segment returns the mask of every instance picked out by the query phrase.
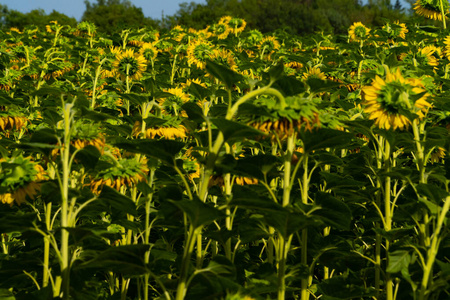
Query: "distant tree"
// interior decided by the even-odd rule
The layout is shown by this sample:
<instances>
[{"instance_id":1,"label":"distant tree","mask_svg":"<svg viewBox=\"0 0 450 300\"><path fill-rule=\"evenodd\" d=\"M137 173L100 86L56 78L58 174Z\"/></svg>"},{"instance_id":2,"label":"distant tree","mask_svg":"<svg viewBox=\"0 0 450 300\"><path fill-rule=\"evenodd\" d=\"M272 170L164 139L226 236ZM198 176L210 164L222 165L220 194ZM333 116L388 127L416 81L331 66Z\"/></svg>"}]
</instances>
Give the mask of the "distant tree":
<instances>
[{"instance_id":1,"label":"distant tree","mask_svg":"<svg viewBox=\"0 0 450 300\"><path fill-rule=\"evenodd\" d=\"M8 28L15 27L21 30L26 26L32 25L43 29L46 25L50 24L50 21L56 21L62 25L70 25L71 27L75 27L77 23L76 19L67 16L54 10L49 14L47 15L43 9L37 9L33 10L28 13L23 13L16 10L12 10L8 9L4 4L0 8L0 20L4 28Z\"/></svg>"},{"instance_id":2,"label":"distant tree","mask_svg":"<svg viewBox=\"0 0 450 300\"><path fill-rule=\"evenodd\" d=\"M395 4L394 5L394 10L400 11L404 9L403 8L400 2L400 0L396 0Z\"/></svg>"},{"instance_id":3,"label":"distant tree","mask_svg":"<svg viewBox=\"0 0 450 300\"><path fill-rule=\"evenodd\" d=\"M86 9L82 17L82 21L88 21L94 23L97 27L99 31L111 34L119 29L124 28L154 27L158 27L157 21L145 17L142 11L142 9L135 6L128 0L97 0L97 3L92 4L87 0L85 0Z\"/></svg>"}]
</instances>

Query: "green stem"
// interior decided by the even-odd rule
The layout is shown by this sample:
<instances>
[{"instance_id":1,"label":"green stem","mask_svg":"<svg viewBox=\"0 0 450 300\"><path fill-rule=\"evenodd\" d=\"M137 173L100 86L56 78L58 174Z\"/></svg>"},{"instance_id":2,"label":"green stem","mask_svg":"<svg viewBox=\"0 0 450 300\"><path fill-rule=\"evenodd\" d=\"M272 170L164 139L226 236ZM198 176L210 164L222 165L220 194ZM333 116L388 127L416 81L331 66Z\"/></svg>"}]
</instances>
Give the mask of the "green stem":
<instances>
[{"instance_id":1,"label":"green stem","mask_svg":"<svg viewBox=\"0 0 450 300\"><path fill-rule=\"evenodd\" d=\"M444 10L443 1L444 0L439 0L440 8L442 19L443 29L446 30L446 22L445 17L446 19L446 14Z\"/></svg>"},{"instance_id":2,"label":"green stem","mask_svg":"<svg viewBox=\"0 0 450 300\"><path fill-rule=\"evenodd\" d=\"M441 239L440 233L450 207L450 196L447 196L443 207L439 215L437 225L431 241L431 244L427 252L427 261L424 267L424 271L422 280L421 285L419 300L424 300L428 299L428 285L432 276L433 266L438 252Z\"/></svg>"},{"instance_id":3,"label":"green stem","mask_svg":"<svg viewBox=\"0 0 450 300\"><path fill-rule=\"evenodd\" d=\"M44 236L44 249L43 270L43 282L42 286L45 287L48 285L49 281L49 274L50 276L49 270L50 266L49 266L50 244L50 237L51 236L48 235ZM47 232L50 232L52 227L51 221L51 217L52 203L50 202L46 204L45 215L45 219Z\"/></svg>"},{"instance_id":4,"label":"green stem","mask_svg":"<svg viewBox=\"0 0 450 300\"><path fill-rule=\"evenodd\" d=\"M308 160L308 154L304 152L302 161L303 163L303 168L304 170L302 180L302 185L301 196L303 204L308 204L309 181ZM307 240L308 232L306 228L302 230L301 243L301 264L308 267L307 252ZM305 278L301 280L301 300L308 300L310 294L308 290L308 280L309 279Z\"/></svg>"},{"instance_id":5,"label":"green stem","mask_svg":"<svg viewBox=\"0 0 450 300\"><path fill-rule=\"evenodd\" d=\"M175 300L183 300L186 294L187 290L187 283L189 267L192 254L195 243L197 238L198 232L201 232L201 227L194 228L191 224L189 230L187 237L186 245L185 246L182 260L182 264L180 272L180 275L177 288L176 296Z\"/></svg>"},{"instance_id":6,"label":"green stem","mask_svg":"<svg viewBox=\"0 0 450 300\"><path fill-rule=\"evenodd\" d=\"M392 226L391 203L391 180L390 176L386 176L385 180L384 195L384 205L385 227L385 231L387 232L391 230ZM385 140L384 159L385 165L385 169L386 173L389 173L391 169L391 162L390 164L391 152L389 140ZM393 282L390 273L386 272L386 300L393 300ZM386 265L389 266L389 244L391 243L387 239L385 243L386 255Z\"/></svg>"},{"instance_id":7,"label":"green stem","mask_svg":"<svg viewBox=\"0 0 450 300\"><path fill-rule=\"evenodd\" d=\"M69 183L70 167L69 163L70 159L70 144L71 122L71 109L73 104L66 103L64 106L64 147L62 147L62 161L63 173L62 184L61 223L61 253L62 259L61 263L62 283L62 291L63 299L69 299L70 279L70 264L69 241L69 233L67 229L69 225L69 220L68 216L69 212L69 205L68 201L69 193Z\"/></svg>"}]
</instances>

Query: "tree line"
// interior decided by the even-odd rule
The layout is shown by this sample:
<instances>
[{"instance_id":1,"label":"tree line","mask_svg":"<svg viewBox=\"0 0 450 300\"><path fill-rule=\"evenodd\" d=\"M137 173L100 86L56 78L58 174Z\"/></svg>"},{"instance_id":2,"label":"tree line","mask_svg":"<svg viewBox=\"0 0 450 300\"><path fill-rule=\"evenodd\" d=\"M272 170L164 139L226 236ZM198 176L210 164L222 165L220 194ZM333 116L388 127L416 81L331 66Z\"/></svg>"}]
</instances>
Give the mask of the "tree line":
<instances>
[{"instance_id":1,"label":"tree line","mask_svg":"<svg viewBox=\"0 0 450 300\"><path fill-rule=\"evenodd\" d=\"M80 21L87 21L95 24L98 31L110 34L121 28L136 28L149 27L160 30L169 29L177 25L198 29L202 29L218 21L222 16L229 15L245 19L248 28L257 29L263 33L278 30L283 30L292 34L306 34L318 31L337 33L345 33L353 22L361 21L367 26L378 26L384 24L386 19L404 21L413 18L417 18L410 9L403 8L400 1L380 0L370 0L363 2L359 0L207 0L205 4L200 4L193 2L180 4L178 11L173 16L164 16L160 19L153 19L145 16L141 8L135 6L128 0L97 0L95 4L85 0L86 8ZM15 28L22 29L29 25L43 27L52 21L56 21L60 24L74 27L78 23L76 19L53 10L50 14L46 14L44 10L39 9L24 13L9 8L5 5L0 4L0 22L3 29ZM415 0L406 0L412 6Z\"/></svg>"}]
</instances>

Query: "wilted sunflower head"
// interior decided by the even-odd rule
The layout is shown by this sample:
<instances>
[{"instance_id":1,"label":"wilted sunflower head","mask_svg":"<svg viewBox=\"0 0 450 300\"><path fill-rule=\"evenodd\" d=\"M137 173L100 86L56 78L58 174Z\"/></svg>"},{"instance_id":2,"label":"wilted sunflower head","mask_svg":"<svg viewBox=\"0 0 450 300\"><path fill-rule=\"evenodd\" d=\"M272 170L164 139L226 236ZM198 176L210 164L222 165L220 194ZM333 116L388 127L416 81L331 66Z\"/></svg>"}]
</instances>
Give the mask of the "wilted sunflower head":
<instances>
[{"instance_id":1,"label":"wilted sunflower head","mask_svg":"<svg viewBox=\"0 0 450 300\"><path fill-rule=\"evenodd\" d=\"M351 41L362 41L366 39L369 35L370 29L360 22L356 22L352 24L349 29L349 36Z\"/></svg>"},{"instance_id":2,"label":"wilted sunflower head","mask_svg":"<svg viewBox=\"0 0 450 300\"><path fill-rule=\"evenodd\" d=\"M371 85L362 88L364 102L365 106L364 111L369 114L369 119L375 120L375 125L383 129L406 129L414 118L423 118L425 113L432 105L426 101L429 95L426 91L421 80L416 78L411 78L405 79L402 75L399 68L392 74L388 69L385 79L376 76Z\"/></svg>"},{"instance_id":3,"label":"wilted sunflower head","mask_svg":"<svg viewBox=\"0 0 450 300\"><path fill-rule=\"evenodd\" d=\"M414 9L418 15L425 16L423 17L435 20L442 20L442 16L440 7L440 3L442 3L443 7L444 13L447 14L449 10L449 5L448 1L432 0L417 0L415 4L414 5Z\"/></svg>"},{"instance_id":4,"label":"wilted sunflower head","mask_svg":"<svg viewBox=\"0 0 450 300\"><path fill-rule=\"evenodd\" d=\"M121 52L116 55L116 59L113 64L113 66L121 76L125 78L128 77L135 80L139 80L142 76L142 75L146 68L147 62L145 58L140 53L135 53L133 49L128 49Z\"/></svg>"}]
</instances>

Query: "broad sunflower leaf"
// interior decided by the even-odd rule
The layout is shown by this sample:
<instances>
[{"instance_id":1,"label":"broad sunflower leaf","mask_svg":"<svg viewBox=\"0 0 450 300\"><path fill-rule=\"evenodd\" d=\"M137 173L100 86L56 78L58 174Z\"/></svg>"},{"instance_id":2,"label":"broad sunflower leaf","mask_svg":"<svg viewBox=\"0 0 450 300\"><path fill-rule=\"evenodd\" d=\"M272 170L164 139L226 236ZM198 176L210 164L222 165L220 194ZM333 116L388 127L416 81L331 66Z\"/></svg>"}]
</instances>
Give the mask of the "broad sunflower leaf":
<instances>
[{"instance_id":1,"label":"broad sunflower leaf","mask_svg":"<svg viewBox=\"0 0 450 300\"><path fill-rule=\"evenodd\" d=\"M324 299L352 299L366 297L375 296L376 292L374 288L365 288L363 282L356 282L356 280L353 281L348 278L345 278L341 276L335 276L335 277L322 281L319 285L319 290L325 295Z\"/></svg>"},{"instance_id":2,"label":"broad sunflower leaf","mask_svg":"<svg viewBox=\"0 0 450 300\"><path fill-rule=\"evenodd\" d=\"M227 88L227 89L231 89L233 86L235 84L244 78L243 76L233 71L227 67L214 62L209 60L207 60L206 65L206 70L213 76L218 79L223 83L224 83Z\"/></svg>"},{"instance_id":3,"label":"broad sunflower leaf","mask_svg":"<svg viewBox=\"0 0 450 300\"><path fill-rule=\"evenodd\" d=\"M402 250L398 250L396 251L388 253L389 261L386 271L390 273L396 273L408 268L411 261L411 256L409 252L410 251Z\"/></svg>"},{"instance_id":4,"label":"broad sunflower leaf","mask_svg":"<svg viewBox=\"0 0 450 300\"><path fill-rule=\"evenodd\" d=\"M224 218L225 214L216 208L201 201L197 197L192 200L186 200L178 201L168 200L176 206L186 214L191 223L194 228L197 228L201 226L206 225L216 220Z\"/></svg>"},{"instance_id":5,"label":"broad sunflower leaf","mask_svg":"<svg viewBox=\"0 0 450 300\"><path fill-rule=\"evenodd\" d=\"M124 140L114 144L118 147L131 152L144 154L154 158L159 159L163 162L168 165L173 166L175 161L175 157L184 146L184 142L177 141L173 140L162 139L156 140L138 139L140 140Z\"/></svg>"},{"instance_id":6,"label":"broad sunflower leaf","mask_svg":"<svg viewBox=\"0 0 450 300\"><path fill-rule=\"evenodd\" d=\"M305 91L305 87L303 83L292 76L284 76L276 81L272 86L274 88L280 91L285 97L297 95Z\"/></svg>"},{"instance_id":7,"label":"broad sunflower leaf","mask_svg":"<svg viewBox=\"0 0 450 300\"><path fill-rule=\"evenodd\" d=\"M136 206L134 202L128 197L118 192L114 189L110 187L105 185L102 190L98 198L95 202L99 204L110 206L120 211L126 212L128 214L135 216L137 216Z\"/></svg>"},{"instance_id":8,"label":"broad sunflower leaf","mask_svg":"<svg viewBox=\"0 0 450 300\"><path fill-rule=\"evenodd\" d=\"M302 131L299 135L304 144L304 148L305 152L311 152L314 150L329 148L341 149L346 147L350 143L354 137L353 134L347 132L325 128L321 128L316 130L310 131Z\"/></svg>"},{"instance_id":9,"label":"broad sunflower leaf","mask_svg":"<svg viewBox=\"0 0 450 300\"><path fill-rule=\"evenodd\" d=\"M10 208L5 204L0 204L0 232L3 233L18 232L22 232L34 227L33 224L37 217L35 213L25 213L21 211L15 211Z\"/></svg>"},{"instance_id":10,"label":"broad sunflower leaf","mask_svg":"<svg viewBox=\"0 0 450 300\"><path fill-rule=\"evenodd\" d=\"M75 158L80 161L80 162L86 169L87 170L95 168L96 165L101 155L101 154L97 148L97 147L90 145L88 145L80 150L76 155Z\"/></svg>"},{"instance_id":11,"label":"broad sunflower leaf","mask_svg":"<svg viewBox=\"0 0 450 300\"><path fill-rule=\"evenodd\" d=\"M139 275L146 274L148 271L145 265L144 257L146 253L150 248L150 245L142 244L134 244L132 245L128 245L111 247L104 251L96 253L95 257L80 264L74 266L75 271L82 269L95 269L99 270L110 271L124 275Z\"/></svg>"},{"instance_id":12,"label":"broad sunflower leaf","mask_svg":"<svg viewBox=\"0 0 450 300\"><path fill-rule=\"evenodd\" d=\"M210 121L223 133L225 141L236 140L234 139L250 138L254 138L258 136L262 136L266 134L252 127L233 121L227 120L223 118L215 118Z\"/></svg>"},{"instance_id":13,"label":"broad sunflower leaf","mask_svg":"<svg viewBox=\"0 0 450 300\"><path fill-rule=\"evenodd\" d=\"M322 221L329 226L339 229L344 230L349 230L351 224L352 218L352 214L350 210L346 204L342 201L332 196L331 194L322 192L316 192L316 198L314 204L321 208L317 210L314 210L313 215L315 216L319 216Z\"/></svg>"}]
</instances>

